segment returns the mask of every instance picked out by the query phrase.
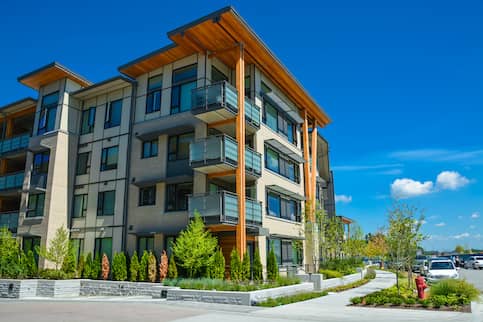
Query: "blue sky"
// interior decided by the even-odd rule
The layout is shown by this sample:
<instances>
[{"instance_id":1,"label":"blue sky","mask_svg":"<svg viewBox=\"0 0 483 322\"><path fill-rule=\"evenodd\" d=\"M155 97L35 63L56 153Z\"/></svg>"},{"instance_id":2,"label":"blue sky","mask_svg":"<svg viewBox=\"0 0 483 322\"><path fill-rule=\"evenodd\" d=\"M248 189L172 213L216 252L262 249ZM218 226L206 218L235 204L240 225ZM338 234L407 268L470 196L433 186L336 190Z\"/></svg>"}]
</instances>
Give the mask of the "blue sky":
<instances>
[{"instance_id":1,"label":"blue sky","mask_svg":"<svg viewBox=\"0 0 483 322\"><path fill-rule=\"evenodd\" d=\"M483 248L483 104L483 2L476 0L460 2L440 0L414 1L263 1L186 1L180 2L150 1L84 1L80 2L50 1L46 4L37 2L1 1L0 6L0 30L2 72L0 78L0 106L35 93L15 81L18 76L55 60L95 82L117 75L118 66L169 43L165 32L231 3L329 114L334 122L321 132L330 141L331 161L334 171L339 214L356 219L367 233L385 225L386 211L395 196L425 210L426 220L422 230L431 237L424 243L427 249L451 249L457 244Z\"/></svg>"}]
</instances>

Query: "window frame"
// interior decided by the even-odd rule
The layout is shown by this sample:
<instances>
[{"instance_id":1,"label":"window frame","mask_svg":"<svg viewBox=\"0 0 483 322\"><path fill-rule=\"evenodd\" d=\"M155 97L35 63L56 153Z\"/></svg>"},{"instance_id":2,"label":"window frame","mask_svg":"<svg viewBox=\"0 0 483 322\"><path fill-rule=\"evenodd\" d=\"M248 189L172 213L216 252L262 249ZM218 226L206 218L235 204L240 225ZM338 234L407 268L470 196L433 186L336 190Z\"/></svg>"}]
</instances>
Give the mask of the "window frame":
<instances>
[{"instance_id":1,"label":"window frame","mask_svg":"<svg viewBox=\"0 0 483 322\"><path fill-rule=\"evenodd\" d=\"M189 144L190 144L195 141L194 140L194 136L195 138L194 132L189 132L180 134L174 135L172 135L168 137L168 147L167 152L168 162L173 161L188 160L189 158ZM189 137L187 136L191 136L188 146L188 149L186 157L180 155L180 138L183 137ZM172 139L176 139L175 147L175 151L172 152Z\"/></svg>"},{"instance_id":2,"label":"window frame","mask_svg":"<svg viewBox=\"0 0 483 322\"><path fill-rule=\"evenodd\" d=\"M156 185L152 185L154 186L140 187L139 190L139 194L138 205L139 207L148 206L152 206L156 205ZM144 196L144 192L149 194L145 200Z\"/></svg>"},{"instance_id":3,"label":"window frame","mask_svg":"<svg viewBox=\"0 0 483 322\"><path fill-rule=\"evenodd\" d=\"M296 183L300 183L300 164L289 158L284 156L281 152L266 145L265 146L264 154L265 168L291 181ZM278 170L269 167L269 150L274 153L278 156ZM293 177L292 177L290 169L293 169Z\"/></svg>"},{"instance_id":4,"label":"window frame","mask_svg":"<svg viewBox=\"0 0 483 322\"><path fill-rule=\"evenodd\" d=\"M172 85L171 90L170 111L170 115L176 114L187 111L191 110L191 103L188 109L183 110L181 105L182 101L182 94L183 94L182 90L183 86L191 85L194 84L193 90L197 87L197 80L198 74L197 69L198 63L193 64L189 65L178 68L172 71ZM188 77L179 81L175 81L176 73L184 70L188 70L194 68L195 72L196 72L195 76Z\"/></svg>"},{"instance_id":5,"label":"window frame","mask_svg":"<svg viewBox=\"0 0 483 322\"><path fill-rule=\"evenodd\" d=\"M98 192L97 211L97 216L113 216L115 215L116 201L116 190L109 190L107 191L102 191ZM106 199L106 195L107 193L111 193L113 194L113 198L112 213L106 213L106 209L105 205Z\"/></svg>"},{"instance_id":6,"label":"window frame","mask_svg":"<svg viewBox=\"0 0 483 322\"><path fill-rule=\"evenodd\" d=\"M302 221L301 210L301 206L300 201L281 194L268 189L267 188L266 195L266 215L273 218L277 218L290 221L299 223ZM271 203L269 202L270 198L278 199L278 207L279 213L274 215L273 216L270 207ZM294 213L291 217L290 207L293 206Z\"/></svg>"},{"instance_id":7,"label":"window frame","mask_svg":"<svg viewBox=\"0 0 483 322\"><path fill-rule=\"evenodd\" d=\"M138 236L137 239L136 243L137 245L136 249L139 257L141 257L143 255L144 251L150 252L150 251L154 252L154 236ZM144 239L144 245L145 245L144 249L141 250L141 241L143 241ZM148 247L152 246L151 247L151 248Z\"/></svg>"},{"instance_id":8,"label":"window frame","mask_svg":"<svg viewBox=\"0 0 483 322\"><path fill-rule=\"evenodd\" d=\"M101 261L102 259L103 254L107 254L106 255L109 259L109 261L112 257L112 237L100 237L96 238L95 237L94 254L94 259L96 256L96 254ZM109 240L110 242L110 252L108 253L103 251L104 247L104 245L103 244ZM100 253L102 250L102 254Z\"/></svg>"},{"instance_id":9,"label":"window frame","mask_svg":"<svg viewBox=\"0 0 483 322\"><path fill-rule=\"evenodd\" d=\"M106 103L106 107L104 125L104 129L112 128L120 125L122 121L123 100L122 98L120 99L115 100L108 102L110 103ZM119 110L119 120L115 122L112 121L113 115L113 105L119 103L120 103Z\"/></svg>"},{"instance_id":10,"label":"window frame","mask_svg":"<svg viewBox=\"0 0 483 322\"><path fill-rule=\"evenodd\" d=\"M145 110L145 114L150 114L155 112L159 112L161 109L162 101L163 79L163 74L160 74L149 77L147 84L146 103ZM158 76L161 80L161 85L153 88L150 88L150 83L154 78L158 78ZM151 97L155 97L156 94L159 94L159 98L155 100L153 98L151 101L151 106L149 106L150 98ZM154 102L159 102L159 106L154 106L157 104Z\"/></svg>"},{"instance_id":11,"label":"window frame","mask_svg":"<svg viewBox=\"0 0 483 322\"><path fill-rule=\"evenodd\" d=\"M117 145L115 146L107 147L102 149L100 171L104 171L113 170L117 169L119 158L119 146ZM110 164L106 163L108 162L109 151L113 150L114 149L118 150L117 151L117 155L115 164Z\"/></svg>"},{"instance_id":12,"label":"window frame","mask_svg":"<svg viewBox=\"0 0 483 322\"><path fill-rule=\"evenodd\" d=\"M159 152L159 142L158 138L154 139L145 141L142 141L141 158L142 159L146 159L154 157L157 157ZM149 153L146 153L146 147L147 143L149 146ZM153 147L154 146L157 148L153 149ZM155 152L152 151L156 150L155 151Z\"/></svg>"},{"instance_id":13,"label":"window frame","mask_svg":"<svg viewBox=\"0 0 483 322\"><path fill-rule=\"evenodd\" d=\"M39 113L39 116L37 128L37 135L41 135L54 130L56 121L57 108L59 104L59 91L56 91L42 96L42 101ZM44 104L44 100L48 97L55 95L57 96L57 101L49 104ZM51 122L51 118L53 114L53 125ZM53 127L51 129L49 125Z\"/></svg>"},{"instance_id":14,"label":"window frame","mask_svg":"<svg viewBox=\"0 0 483 322\"><path fill-rule=\"evenodd\" d=\"M33 157L32 170L32 175L47 174L48 172L49 165L50 161L50 151L48 150L46 151L45 151L34 153ZM37 158L41 158L40 163L37 162Z\"/></svg>"},{"instance_id":15,"label":"window frame","mask_svg":"<svg viewBox=\"0 0 483 322\"><path fill-rule=\"evenodd\" d=\"M166 184L166 191L165 212L170 212L187 211L188 209L188 195L193 193L193 182L181 182L183 183ZM190 185L191 189L190 193L184 195L185 199L183 202L183 206L179 207L181 205L181 201L178 199L179 189L180 191L179 186L181 186L182 185ZM174 207L173 209L169 209L169 202L174 201ZM170 191L170 187L174 187L174 191ZM170 199L170 195L173 196L174 200L171 200Z\"/></svg>"},{"instance_id":16,"label":"window frame","mask_svg":"<svg viewBox=\"0 0 483 322\"><path fill-rule=\"evenodd\" d=\"M78 153L77 160L76 171L76 175L83 175L88 174L90 173L91 163L91 151L86 152ZM87 155L85 167L85 171L80 173L79 168L81 164L80 160L83 160L83 158L86 154Z\"/></svg>"},{"instance_id":17,"label":"window frame","mask_svg":"<svg viewBox=\"0 0 483 322\"><path fill-rule=\"evenodd\" d=\"M27 206L26 217L29 218L42 217L44 216L45 200L45 193L40 193L36 194L29 194L28 202ZM41 200L43 201L40 204L39 201L40 196L42 196ZM31 203L35 203L32 208ZM31 215L32 212L35 215Z\"/></svg>"},{"instance_id":18,"label":"window frame","mask_svg":"<svg viewBox=\"0 0 483 322\"><path fill-rule=\"evenodd\" d=\"M81 124L79 133L82 135L93 133L95 124L96 112L96 108L97 107L93 106L87 109L83 110L82 109L81 120Z\"/></svg>"},{"instance_id":19,"label":"window frame","mask_svg":"<svg viewBox=\"0 0 483 322\"><path fill-rule=\"evenodd\" d=\"M280 110L277 106L268 100L263 100L263 122L266 126L279 134L281 134L286 140L295 145L297 145L297 124L290 119L285 112ZM267 111L269 111L269 107L275 111L275 124L269 124L268 121L267 115L272 115ZM291 129L291 133L289 135L289 128Z\"/></svg>"},{"instance_id":20,"label":"window frame","mask_svg":"<svg viewBox=\"0 0 483 322\"><path fill-rule=\"evenodd\" d=\"M72 218L85 218L87 213L88 199L88 194L75 194L74 197L73 203ZM81 212L79 215L76 215L76 199L78 198L82 198L81 203L82 201Z\"/></svg>"}]
</instances>

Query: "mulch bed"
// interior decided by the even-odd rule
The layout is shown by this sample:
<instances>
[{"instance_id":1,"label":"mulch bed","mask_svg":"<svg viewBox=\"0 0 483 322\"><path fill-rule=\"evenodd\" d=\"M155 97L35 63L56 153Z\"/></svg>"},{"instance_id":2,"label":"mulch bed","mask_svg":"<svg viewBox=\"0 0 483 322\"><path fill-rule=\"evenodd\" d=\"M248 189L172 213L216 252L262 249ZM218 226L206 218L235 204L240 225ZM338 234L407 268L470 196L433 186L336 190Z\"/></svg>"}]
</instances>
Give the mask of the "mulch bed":
<instances>
[{"instance_id":1,"label":"mulch bed","mask_svg":"<svg viewBox=\"0 0 483 322\"><path fill-rule=\"evenodd\" d=\"M454 307L442 306L438 308L432 307L424 307L420 304L408 305L409 304L399 305L393 305L389 304L381 305L375 305L355 304L351 304L347 306L359 307L376 308L403 309L418 310L435 311L456 312L467 313L471 313L471 305L467 305L459 306L455 308Z\"/></svg>"}]
</instances>

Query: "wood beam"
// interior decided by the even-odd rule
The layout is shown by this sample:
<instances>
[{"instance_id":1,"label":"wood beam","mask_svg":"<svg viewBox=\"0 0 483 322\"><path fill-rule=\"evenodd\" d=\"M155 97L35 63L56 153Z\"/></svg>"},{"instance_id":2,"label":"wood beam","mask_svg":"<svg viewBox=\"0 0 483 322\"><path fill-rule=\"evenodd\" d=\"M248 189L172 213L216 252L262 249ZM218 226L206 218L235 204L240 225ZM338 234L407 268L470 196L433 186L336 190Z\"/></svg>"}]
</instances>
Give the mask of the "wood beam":
<instances>
[{"instance_id":1,"label":"wood beam","mask_svg":"<svg viewBox=\"0 0 483 322\"><path fill-rule=\"evenodd\" d=\"M312 198L311 197L311 191L310 169L309 146L308 119L308 115L305 109L303 113L304 115L304 121L302 127L303 152L303 154L305 161L303 166L304 170L304 180L306 200L308 200L311 202ZM313 222L312 206L309 211L309 219L312 223Z\"/></svg>"},{"instance_id":2,"label":"wood beam","mask_svg":"<svg viewBox=\"0 0 483 322\"><path fill-rule=\"evenodd\" d=\"M236 65L236 86L238 93L238 113L236 117L236 136L238 147L238 166L236 170L236 191L238 198L238 223L236 227L236 246L242 260L246 250L246 232L245 193L245 115L245 73L244 50L244 45L240 43Z\"/></svg>"},{"instance_id":3,"label":"wood beam","mask_svg":"<svg viewBox=\"0 0 483 322\"><path fill-rule=\"evenodd\" d=\"M236 118L232 118L228 119L222 120L208 124L208 128L212 128L218 126L224 125L237 122L236 121Z\"/></svg>"},{"instance_id":4,"label":"wood beam","mask_svg":"<svg viewBox=\"0 0 483 322\"><path fill-rule=\"evenodd\" d=\"M213 173L208 174L207 177L209 179L213 178L226 176L230 175L234 175L236 174L236 170L228 170L224 171Z\"/></svg>"},{"instance_id":5,"label":"wood beam","mask_svg":"<svg viewBox=\"0 0 483 322\"><path fill-rule=\"evenodd\" d=\"M311 175L311 189L312 205L311 203L312 209L312 213L315 214L316 204L316 187L317 165L317 121L314 121L312 129L311 155L312 156Z\"/></svg>"}]
</instances>

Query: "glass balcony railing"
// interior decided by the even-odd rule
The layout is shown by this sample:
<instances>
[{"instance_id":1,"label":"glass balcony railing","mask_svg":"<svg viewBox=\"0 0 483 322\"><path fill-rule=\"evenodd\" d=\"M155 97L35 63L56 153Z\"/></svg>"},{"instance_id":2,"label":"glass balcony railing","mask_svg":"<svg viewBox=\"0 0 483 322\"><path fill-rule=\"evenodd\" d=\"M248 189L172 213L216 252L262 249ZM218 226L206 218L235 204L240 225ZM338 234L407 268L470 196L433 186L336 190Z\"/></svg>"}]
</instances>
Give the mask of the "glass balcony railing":
<instances>
[{"instance_id":1,"label":"glass balcony railing","mask_svg":"<svg viewBox=\"0 0 483 322\"><path fill-rule=\"evenodd\" d=\"M0 154L6 153L23 149L27 148L29 144L30 134L27 133L10 138L0 141Z\"/></svg>"},{"instance_id":2,"label":"glass balcony railing","mask_svg":"<svg viewBox=\"0 0 483 322\"><path fill-rule=\"evenodd\" d=\"M12 233L16 233L17 232L18 224L18 219L19 215L18 211L15 211L11 212L1 212L0 215L0 227L7 227Z\"/></svg>"},{"instance_id":3,"label":"glass balcony railing","mask_svg":"<svg viewBox=\"0 0 483 322\"><path fill-rule=\"evenodd\" d=\"M246 146L245 151L245 167L247 171L251 172L255 175L257 176L261 176L261 166L262 168L261 161L261 154Z\"/></svg>"},{"instance_id":4,"label":"glass balcony railing","mask_svg":"<svg viewBox=\"0 0 483 322\"><path fill-rule=\"evenodd\" d=\"M250 122L251 123L256 127L260 127L261 119L261 115L260 108L257 106L253 104L247 99L245 99L245 113L246 121Z\"/></svg>"},{"instance_id":5,"label":"glass balcony railing","mask_svg":"<svg viewBox=\"0 0 483 322\"><path fill-rule=\"evenodd\" d=\"M236 194L226 191L221 191L212 193L195 195L189 196L188 201L188 209L190 217L194 217L195 211L197 211L203 219L207 225L220 224L224 223L233 224L237 224L239 219L238 212L238 198ZM262 223L262 207L260 202L247 198L245 202L246 210L246 224L260 226Z\"/></svg>"},{"instance_id":6,"label":"glass balcony railing","mask_svg":"<svg viewBox=\"0 0 483 322\"><path fill-rule=\"evenodd\" d=\"M237 165L238 156L237 143L233 138L225 135L220 135L218 136L210 136L206 138L190 144L190 165L193 167L198 167L220 163L228 163L235 166Z\"/></svg>"},{"instance_id":7,"label":"glass balcony railing","mask_svg":"<svg viewBox=\"0 0 483 322\"><path fill-rule=\"evenodd\" d=\"M5 190L17 188L21 188L23 184L24 178L24 172L22 171L17 173L0 176L0 190Z\"/></svg>"}]
</instances>

